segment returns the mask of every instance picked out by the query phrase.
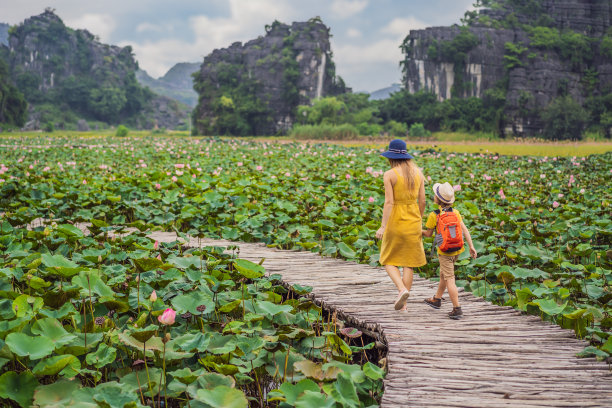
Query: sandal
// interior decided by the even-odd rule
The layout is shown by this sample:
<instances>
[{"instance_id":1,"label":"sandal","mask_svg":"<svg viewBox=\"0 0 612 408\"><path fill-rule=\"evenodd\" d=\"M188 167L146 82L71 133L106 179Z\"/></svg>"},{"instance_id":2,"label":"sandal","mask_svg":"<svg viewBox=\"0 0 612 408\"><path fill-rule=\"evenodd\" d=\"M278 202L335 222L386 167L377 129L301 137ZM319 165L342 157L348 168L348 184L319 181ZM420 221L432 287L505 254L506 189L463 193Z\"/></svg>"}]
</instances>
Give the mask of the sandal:
<instances>
[{"instance_id":1,"label":"sandal","mask_svg":"<svg viewBox=\"0 0 612 408\"><path fill-rule=\"evenodd\" d=\"M434 295L433 297L429 299L425 299L424 302L433 308L438 309L440 309L441 305L442 298L436 298Z\"/></svg>"},{"instance_id":2,"label":"sandal","mask_svg":"<svg viewBox=\"0 0 612 408\"><path fill-rule=\"evenodd\" d=\"M398 296L395 302L394 306L395 310L399 310L403 308L405 305L408 298L410 294L408 290L404 289Z\"/></svg>"}]
</instances>

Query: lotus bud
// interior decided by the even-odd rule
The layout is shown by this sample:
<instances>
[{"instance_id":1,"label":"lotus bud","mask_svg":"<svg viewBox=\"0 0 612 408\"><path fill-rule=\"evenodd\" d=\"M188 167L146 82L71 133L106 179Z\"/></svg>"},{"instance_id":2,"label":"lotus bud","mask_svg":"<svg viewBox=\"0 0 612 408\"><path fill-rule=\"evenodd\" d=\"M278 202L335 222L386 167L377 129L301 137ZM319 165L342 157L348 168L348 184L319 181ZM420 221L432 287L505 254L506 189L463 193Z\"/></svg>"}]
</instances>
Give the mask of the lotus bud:
<instances>
[{"instance_id":1,"label":"lotus bud","mask_svg":"<svg viewBox=\"0 0 612 408\"><path fill-rule=\"evenodd\" d=\"M175 320L176 313L172 308L169 308L165 309L162 315L158 316L158 319L161 324L166 325L170 325L174 324Z\"/></svg>"},{"instance_id":2,"label":"lotus bud","mask_svg":"<svg viewBox=\"0 0 612 408\"><path fill-rule=\"evenodd\" d=\"M164 344L171 340L171 335L170 333L166 333L163 339L162 340L162 341Z\"/></svg>"},{"instance_id":3,"label":"lotus bud","mask_svg":"<svg viewBox=\"0 0 612 408\"><path fill-rule=\"evenodd\" d=\"M98 257L98 263L101 263L102 261L102 257L100 254Z\"/></svg>"},{"instance_id":4,"label":"lotus bud","mask_svg":"<svg viewBox=\"0 0 612 408\"><path fill-rule=\"evenodd\" d=\"M155 302L157 299L157 295L155 289L151 294L149 299L151 302Z\"/></svg>"},{"instance_id":5,"label":"lotus bud","mask_svg":"<svg viewBox=\"0 0 612 408\"><path fill-rule=\"evenodd\" d=\"M156 240L154 244L154 249L157 250L159 246L159 241Z\"/></svg>"}]
</instances>

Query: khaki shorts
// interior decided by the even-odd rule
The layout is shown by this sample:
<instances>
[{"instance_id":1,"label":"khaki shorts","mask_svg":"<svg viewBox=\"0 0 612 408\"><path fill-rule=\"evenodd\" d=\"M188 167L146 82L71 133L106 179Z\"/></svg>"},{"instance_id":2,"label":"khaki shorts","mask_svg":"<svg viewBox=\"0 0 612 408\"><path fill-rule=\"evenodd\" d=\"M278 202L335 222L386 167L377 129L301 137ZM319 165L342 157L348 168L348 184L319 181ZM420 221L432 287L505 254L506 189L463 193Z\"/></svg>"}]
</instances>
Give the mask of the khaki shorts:
<instances>
[{"instance_id":1,"label":"khaki shorts","mask_svg":"<svg viewBox=\"0 0 612 408\"><path fill-rule=\"evenodd\" d=\"M441 277L445 280L454 279L454 265L458 258L458 255L450 256L439 254L438 255L440 266L440 273Z\"/></svg>"}]
</instances>

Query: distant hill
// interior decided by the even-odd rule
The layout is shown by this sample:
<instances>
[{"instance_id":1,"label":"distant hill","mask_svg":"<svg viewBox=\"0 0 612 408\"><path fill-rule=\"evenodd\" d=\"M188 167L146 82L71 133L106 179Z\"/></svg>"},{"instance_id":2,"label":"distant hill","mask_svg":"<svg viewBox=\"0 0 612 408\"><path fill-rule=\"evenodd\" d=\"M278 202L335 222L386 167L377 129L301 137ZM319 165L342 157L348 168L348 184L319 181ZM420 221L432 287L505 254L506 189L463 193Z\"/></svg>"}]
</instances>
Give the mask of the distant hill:
<instances>
[{"instance_id":1,"label":"distant hill","mask_svg":"<svg viewBox=\"0 0 612 408\"><path fill-rule=\"evenodd\" d=\"M86 30L75 30L65 26L62 20L50 8L43 13L27 19L10 32L8 39L9 47L1 47L3 56L8 65L10 77L29 104L29 118L26 128L38 129L44 126L52 126L57 128L85 130L91 124L98 126L122 124L137 128L152 128L156 126L170 128L185 125L188 108L174 100L155 94L137 82L135 75L138 65L135 60L130 46L122 47L100 43L95 36Z\"/></svg>"},{"instance_id":2,"label":"distant hill","mask_svg":"<svg viewBox=\"0 0 612 408\"><path fill-rule=\"evenodd\" d=\"M391 85L391 86L377 90L371 93L370 92L369 100L378 100L387 99L392 93L400 91L402 89L401 84L397 83L395 83Z\"/></svg>"},{"instance_id":3,"label":"distant hill","mask_svg":"<svg viewBox=\"0 0 612 408\"><path fill-rule=\"evenodd\" d=\"M196 106L198 97L193 87L193 81L192 74L200 70L200 63L193 63L183 62L175 65L162 77L157 79L153 78L144 70L138 70L136 73L136 78L141 85L146 86L156 93L179 101L192 108Z\"/></svg>"}]
</instances>

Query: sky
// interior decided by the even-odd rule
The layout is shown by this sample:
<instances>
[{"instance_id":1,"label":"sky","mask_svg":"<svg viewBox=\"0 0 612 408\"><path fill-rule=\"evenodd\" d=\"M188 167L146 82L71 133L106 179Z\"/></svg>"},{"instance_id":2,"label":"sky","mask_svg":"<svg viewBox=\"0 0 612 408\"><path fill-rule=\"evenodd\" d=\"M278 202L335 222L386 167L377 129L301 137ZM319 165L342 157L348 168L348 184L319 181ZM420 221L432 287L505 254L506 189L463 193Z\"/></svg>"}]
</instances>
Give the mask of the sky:
<instances>
[{"instance_id":1,"label":"sky","mask_svg":"<svg viewBox=\"0 0 612 408\"><path fill-rule=\"evenodd\" d=\"M245 42L265 34L265 25L277 20L289 24L295 21L305 21L318 15L331 30L331 45L337 72L354 91L371 92L401 81L399 61L403 58L399 47L406 35L412 30L458 23L465 11L472 8L473 0L166 0L0 0L0 21L15 25L51 6L68 27L87 29L103 42L122 46L131 45L140 67L154 77L161 77L177 62L199 62L214 49L227 47L236 41Z\"/></svg>"}]
</instances>

